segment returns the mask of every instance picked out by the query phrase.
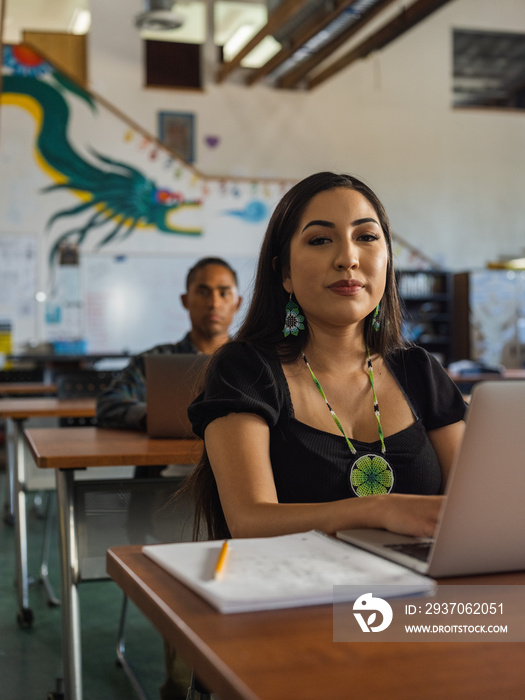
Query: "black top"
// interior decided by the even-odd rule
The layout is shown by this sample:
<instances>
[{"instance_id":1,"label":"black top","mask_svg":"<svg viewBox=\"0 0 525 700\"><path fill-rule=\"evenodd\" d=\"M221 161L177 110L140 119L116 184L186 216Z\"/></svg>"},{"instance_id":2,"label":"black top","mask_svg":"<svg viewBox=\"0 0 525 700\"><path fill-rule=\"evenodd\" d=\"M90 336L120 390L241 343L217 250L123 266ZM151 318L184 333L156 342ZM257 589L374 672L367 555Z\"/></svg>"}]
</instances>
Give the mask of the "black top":
<instances>
[{"instance_id":1,"label":"black top","mask_svg":"<svg viewBox=\"0 0 525 700\"><path fill-rule=\"evenodd\" d=\"M357 452L354 456L343 437L311 427L295 419L287 382L277 355L269 356L249 344L234 342L222 348L208 377L205 390L189 407L188 412L196 435L203 437L206 426L215 419L236 412L255 413L269 424L271 461L279 502L326 502L356 495L350 481L350 473L355 460L368 454L381 455L381 442L366 443L349 436ZM404 394L416 420L412 426L385 438L386 453L385 457L393 471L393 483L386 489L396 493L436 494L441 492L441 472L437 458L426 432L463 420L465 412L465 403L459 390L436 359L419 346L393 353L387 359L388 366Z\"/></svg>"}]
</instances>

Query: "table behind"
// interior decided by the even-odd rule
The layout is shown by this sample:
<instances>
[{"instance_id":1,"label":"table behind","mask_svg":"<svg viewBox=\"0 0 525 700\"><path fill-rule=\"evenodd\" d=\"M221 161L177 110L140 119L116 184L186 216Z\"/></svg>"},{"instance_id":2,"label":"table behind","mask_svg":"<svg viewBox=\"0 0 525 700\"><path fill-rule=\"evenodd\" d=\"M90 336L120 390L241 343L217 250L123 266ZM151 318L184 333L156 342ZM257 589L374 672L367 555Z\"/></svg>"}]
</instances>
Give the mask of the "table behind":
<instances>
[{"instance_id":1,"label":"table behind","mask_svg":"<svg viewBox=\"0 0 525 700\"><path fill-rule=\"evenodd\" d=\"M35 382L0 382L0 397L13 396L23 396L28 397L40 395L52 396L56 394L56 385L51 383Z\"/></svg>"}]
</instances>

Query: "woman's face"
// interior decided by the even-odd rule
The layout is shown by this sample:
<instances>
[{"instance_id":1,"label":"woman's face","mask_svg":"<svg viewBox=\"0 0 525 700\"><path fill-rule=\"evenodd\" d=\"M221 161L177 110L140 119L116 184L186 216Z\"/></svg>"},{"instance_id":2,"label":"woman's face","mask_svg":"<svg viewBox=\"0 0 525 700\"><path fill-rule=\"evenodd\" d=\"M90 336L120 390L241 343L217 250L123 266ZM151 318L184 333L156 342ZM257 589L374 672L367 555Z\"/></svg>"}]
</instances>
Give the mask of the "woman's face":
<instances>
[{"instance_id":1,"label":"woman's face","mask_svg":"<svg viewBox=\"0 0 525 700\"><path fill-rule=\"evenodd\" d=\"M294 294L309 323L315 325L343 327L359 323L377 306L385 290L388 255L387 245L376 211L367 199L357 191L344 188L339 188L322 192L313 197L305 209L291 241L290 252L290 269L283 279L283 285L286 291Z\"/></svg>"}]
</instances>

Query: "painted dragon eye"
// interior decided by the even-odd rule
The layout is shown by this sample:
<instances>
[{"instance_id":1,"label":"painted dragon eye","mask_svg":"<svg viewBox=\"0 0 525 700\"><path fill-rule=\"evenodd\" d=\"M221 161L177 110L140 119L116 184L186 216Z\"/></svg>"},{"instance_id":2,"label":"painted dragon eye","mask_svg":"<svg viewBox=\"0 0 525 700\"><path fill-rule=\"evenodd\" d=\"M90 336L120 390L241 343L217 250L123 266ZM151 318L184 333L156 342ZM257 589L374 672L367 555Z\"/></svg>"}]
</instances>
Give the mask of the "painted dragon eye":
<instances>
[{"instance_id":1,"label":"painted dragon eye","mask_svg":"<svg viewBox=\"0 0 525 700\"><path fill-rule=\"evenodd\" d=\"M158 189L155 193L155 201L160 204L169 205L175 203L181 203L184 198L180 193L173 192L169 190L163 189Z\"/></svg>"}]
</instances>

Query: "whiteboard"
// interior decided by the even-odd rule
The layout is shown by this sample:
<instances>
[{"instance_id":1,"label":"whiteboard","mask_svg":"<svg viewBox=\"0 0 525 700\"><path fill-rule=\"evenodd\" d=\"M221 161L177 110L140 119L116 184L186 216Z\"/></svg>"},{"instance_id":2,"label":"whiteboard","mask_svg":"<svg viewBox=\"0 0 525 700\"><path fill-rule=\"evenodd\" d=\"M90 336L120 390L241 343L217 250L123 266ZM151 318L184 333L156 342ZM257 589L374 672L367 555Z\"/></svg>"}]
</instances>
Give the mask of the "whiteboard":
<instances>
[{"instance_id":1,"label":"whiteboard","mask_svg":"<svg viewBox=\"0 0 525 700\"><path fill-rule=\"evenodd\" d=\"M190 329L189 317L180 300L180 296L185 292L185 283L187 272L201 256L104 256L92 254L83 254L80 261L82 300L83 304L82 333L87 345L86 353L138 353L160 343L173 343L179 341ZM242 306L231 328L232 334L237 329L247 309L257 262L254 257L240 257L228 256L227 261L238 273L240 294L244 297Z\"/></svg>"},{"instance_id":2,"label":"whiteboard","mask_svg":"<svg viewBox=\"0 0 525 700\"><path fill-rule=\"evenodd\" d=\"M36 326L37 322L35 294L37 290L37 266L38 252L37 235L33 233L9 233L1 232L0 237L0 321L11 324L13 350L24 343L35 342L37 331Z\"/></svg>"}]
</instances>

